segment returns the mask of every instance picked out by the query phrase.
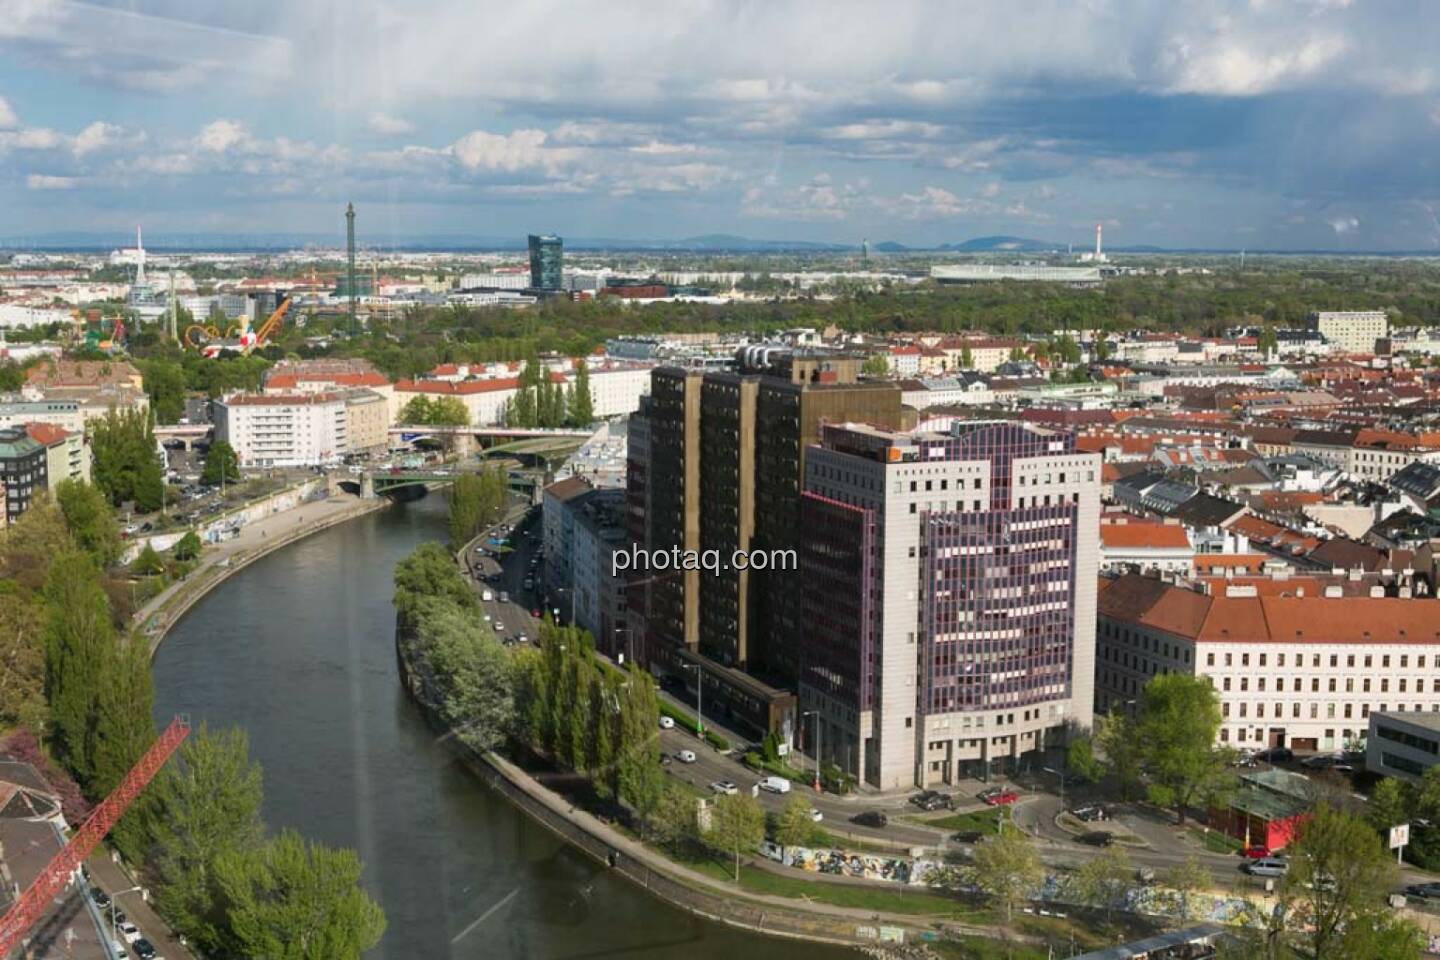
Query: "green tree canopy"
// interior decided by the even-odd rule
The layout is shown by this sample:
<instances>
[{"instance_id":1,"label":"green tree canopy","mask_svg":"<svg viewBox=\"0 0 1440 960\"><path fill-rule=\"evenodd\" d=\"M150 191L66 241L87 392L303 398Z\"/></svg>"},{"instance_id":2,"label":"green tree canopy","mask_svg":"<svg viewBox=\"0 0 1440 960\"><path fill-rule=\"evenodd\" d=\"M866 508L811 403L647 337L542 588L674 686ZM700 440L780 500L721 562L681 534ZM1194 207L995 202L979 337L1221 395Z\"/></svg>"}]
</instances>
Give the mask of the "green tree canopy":
<instances>
[{"instance_id":1,"label":"green tree canopy","mask_svg":"<svg viewBox=\"0 0 1440 960\"><path fill-rule=\"evenodd\" d=\"M92 479L96 486L116 505L133 501L139 511L148 512L161 508L164 495L164 469L148 413L134 410L119 412L112 409L104 417L90 422L89 429L93 460Z\"/></svg>"},{"instance_id":2,"label":"green tree canopy","mask_svg":"<svg viewBox=\"0 0 1440 960\"><path fill-rule=\"evenodd\" d=\"M198 535L192 530L188 530L172 548L172 554L177 561L189 561L198 558L202 549L202 544Z\"/></svg>"},{"instance_id":3,"label":"green tree canopy","mask_svg":"<svg viewBox=\"0 0 1440 960\"><path fill-rule=\"evenodd\" d=\"M201 479L203 484L212 486L216 485L233 484L240 479L238 458L234 449L226 440L214 440L205 455Z\"/></svg>"},{"instance_id":4,"label":"green tree canopy","mask_svg":"<svg viewBox=\"0 0 1440 960\"><path fill-rule=\"evenodd\" d=\"M977 847L972 858L968 875L970 882L1003 909L1007 922L1013 918L1014 908L1036 895L1044 881L1044 870L1030 837L1021 831L1012 827Z\"/></svg>"},{"instance_id":5,"label":"green tree canopy","mask_svg":"<svg viewBox=\"0 0 1440 960\"><path fill-rule=\"evenodd\" d=\"M120 542L118 525L112 508L104 495L98 488L79 480L65 479L56 487L56 500L64 517L66 526L77 545L89 552L101 568L113 566L120 557Z\"/></svg>"},{"instance_id":6,"label":"green tree canopy","mask_svg":"<svg viewBox=\"0 0 1440 960\"><path fill-rule=\"evenodd\" d=\"M45 590L48 613L46 628L46 694L50 707L51 737L58 755L83 786L95 776L95 754L100 691L107 681L107 666L114 661L115 642L109 607L94 560L87 553L72 551L54 559Z\"/></svg>"},{"instance_id":7,"label":"green tree canopy","mask_svg":"<svg viewBox=\"0 0 1440 960\"><path fill-rule=\"evenodd\" d=\"M1230 752L1214 746L1222 719L1217 695L1211 683L1203 677L1177 673L1156 675L1143 688L1135 730L1152 801L1176 809L1179 821L1183 824L1189 805L1215 798L1234 783L1229 769Z\"/></svg>"},{"instance_id":8,"label":"green tree canopy","mask_svg":"<svg viewBox=\"0 0 1440 960\"><path fill-rule=\"evenodd\" d=\"M143 375L144 388L150 399L151 407L157 422L163 424L174 424L185 415L186 378L184 368L180 363L160 358L143 361L140 365Z\"/></svg>"},{"instance_id":9,"label":"green tree canopy","mask_svg":"<svg viewBox=\"0 0 1440 960\"><path fill-rule=\"evenodd\" d=\"M706 843L722 854L734 856L734 881L738 884L741 859L743 854L754 852L764 839L765 818L763 809L755 798L741 794L720 796L712 807L710 828L704 837Z\"/></svg>"},{"instance_id":10,"label":"green tree canopy","mask_svg":"<svg viewBox=\"0 0 1440 960\"><path fill-rule=\"evenodd\" d=\"M292 831L285 831L265 844L226 850L213 863L219 902L227 919L227 952L237 956L285 960L356 960L379 940L386 926L383 911L360 887L361 862L353 850L333 849L308 842Z\"/></svg>"},{"instance_id":11,"label":"green tree canopy","mask_svg":"<svg viewBox=\"0 0 1440 960\"><path fill-rule=\"evenodd\" d=\"M594 420L593 397L588 366L582 357L577 363L574 383L568 399L567 420L569 426L580 428L589 426Z\"/></svg>"}]
</instances>

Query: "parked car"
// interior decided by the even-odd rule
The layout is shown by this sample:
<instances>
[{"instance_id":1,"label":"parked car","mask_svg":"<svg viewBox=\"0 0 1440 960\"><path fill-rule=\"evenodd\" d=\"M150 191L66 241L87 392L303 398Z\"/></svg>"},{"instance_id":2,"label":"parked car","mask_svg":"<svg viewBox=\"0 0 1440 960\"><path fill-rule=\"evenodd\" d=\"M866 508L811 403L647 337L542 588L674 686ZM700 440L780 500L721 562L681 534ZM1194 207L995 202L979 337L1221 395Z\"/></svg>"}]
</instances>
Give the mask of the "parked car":
<instances>
[{"instance_id":1,"label":"parked car","mask_svg":"<svg viewBox=\"0 0 1440 960\"><path fill-rule=\"evenodd\" d=\"M811 821L819 823L823 821L823 812L816 808L811 807L809 812Z\"/></svg>"},{"instance_id":2,"label":"parked car","mask_svg":"<svg viewBox=\"0 0 1440 960\"><path fill-rule=\"evenodd\" d=\"M116 924L116 929L127 943L134 943L142 937L138 928L131 922L125 921Z\"/></svg>"},{"instance_id":3,"label":"parked car","mask_svg":"<svg viewBox=\"0 0 1440 960\"><path fill-rule=\"evenodd\" d=\"M992 806L1008 805L1016 803L1019 798L1018 793L1011 789L1005 788L992 788L980 793L980 799L986 804Z\"/></svg>"},{"instance_id":4,"label":"parked car","mask_svg":"<svg viewBox=\"0 0 1440 960\"><path fill-rule=\"evenodd\" d=\"M1275 857L1265 857L1258 859L1246 861L1242 868L1252 876L1269 877L1280 877L1285 875L1288 870L1288 864L1285 860Z\"/></svg>"},{"instance_id":5,"label":"parked car","mask_svg":"<svg viewBox=\"0 0 1440 960\"><path fill-rule=\"evenodd\" d=\"M937 791L927 790L912 796L909 801L920 809L928 812L939 809L954 809L954 802L952 798Z\"/></svg>"},{"instance_id":6,"label":"parked car","mask_svg":"<svg viewBox=\"0 0 1440 960\"><path fill-rule=\"evenodd\" d=\"M1092 831L1080 835L1076 838L1078 842L1088 845L1098 847L1108 847L1114 843L1114 834L1107 831Z\"/></svg>"},{"instance_id":7,"label":"parked car","mask_svg":"<svg viewBox=\"0 0 1440 960\"><path fill-rule=\"evenodd\" d=\"M1425 900L1440 899L1440 882L1426 882L1428 883L1412 884L1405 887L1404 892L1407 896Z\"/></svg>"},{"instance_id":8,"label":"parked car","mask_svg":"<svg viewBox=\"0 0 1440 960\"><path fill-rule=\"evenodd\" d=\"M1108 812L1102 805L1096 804L1074 808L1070 813L1075 817L1084 822L1101 822L1110 819Z\"/></svg>"},{"instance_id":9,"label":"parked car","mask_svg":"<svg viewBox=\"0 0 1440 960\"><path fill-rule=\"evenodd\" d=\"M496 620L493 625L496 632L499 633L504 633L505 629L504 625L500 621Z\"/></svg>"},{"instance_id":10,"label":"parked car","mask_svg":"<svg viewBox=\"0 0 1440 960\"><path fill-rule=\"evenodd\" d=\"M854 824L875 828L883 828L887 826L888 822L888 817L884 812L878 811L866 811L852 817L851 820Z\"/></svg>"},{"instance_id":11,"label":"parked car","mask_svg":"<svg viewBox=\"0 0 1440 960\"><path fill-rule=\"evenodd\" d=\"M1316 770L1333 770L1337 772L1352 772L1354 767L1344 756L1337 754L1331 755L1318 755L1306 758L1301 764L1305 768Z\"/></svg>"},{"instance_id":12,"label":"parked car","mask_svg":"<svg viewBox=\"0 0 1440 960\"><path fill-rule=\"evenodd\" d=\"M671 717L663 715L659 717L659 725L661 729L673 729L675 725L674 719Z\"/></svg>"},{"instance_id":13,"label":"parked car","mask_svg":"<svg viewBox=\"0 0 1440 960\"><path fill-rule=\"evenodd\" d=\"M501 591L499 595L499 602L504 603L509 603L509 596L508 592Z\"/></svg>"},{"instance_id":14,"label":"parked car","mask_svg":"<svg viewBox=\"0 0 1440 960\"><path fill-rule=\"evenodd\" d=\"M110 902L110 898L100 888L91 886L90 895L93 902L102 909L109 906Z\"/></svg>"},{"instance_id":15,"label":"parked car","mask_svg":"<svg viewBox=\"0 0 1440 960\"><path fill-rule=\"evenodd\" d=\"M957 832L952 836L952 840L962 843L971 844L975 844L981 842L987 836L983 831L976 830Z\"/></svg>"},{"instance_id":16,"label":"parked car","mask_svg":"<svg viewBox=\"0 0 1440 960\"><path fill-rule=\"evenodd\" d=\"M696 754L692 751L688 750L681 750L676 753L676 758L683 763L691 764L696 762L697 758Z\"/></svg>"},{"instance_id":17,"label":"parked car","mask_svg":"<svg viewBox=\"0 0 1440 960\"><path fill-rule=\"evenodd\" d=\"M140 960L159 960L157 952L152 944L146 939L142 937L134 942L132 946Z\"/></svg>"},{"instance_id":18,"label":"parked car","mask_svg":"<svg viewBox=\"0 0 1440 960\"><path fill-rule=\"evenodd\" d=\"M1252 860L1264 859L1271 856L1271 852L1267 845L1253 845L1243 849L1241 853L1244 858Z\"/></svg>"},{"instance_id":19,"label":"parked car","mask_svg":"<svg viewBox=\"0 0 1440 960\"><path fill-rule=\"evenodd\" d=\"M1283 747L1273 747L1255 754L1255 759L1271 763L1291 762L1294 758L1293 750Z\"/></svg>"},{"instance_id":20,"label":"parked car","mask_svg":"<svg viewBox=\"0 0 1440 960\"><path fill-rule=\"evenodd\" d=\"M712 792L724 795L734 795L738 793L738 787L734 782L726 780L720 780L714 782L709 785Z\"/></svg>"},{"instance_id":21,"label":"parked car","mask_svg":"<svg viewBox=\"0 0 1440 960\"><path fill-rule=\"evenodd\" d=\"M482 601L487 602L492 602L494 598L494 593L490 590L484 590L482 593Z\"/></svg>"},{"instance_id":22,"label":"parked car","mask_svg":"<svg viewBox=\"0 0 1440 960\"><path fill-rule=\"evenodd\" d=\"M764 791L779 794L788 794L791 789L791 782L786 778L772 775L761 779L758 784L759 788Z\"/></svg>"}]
</instances>

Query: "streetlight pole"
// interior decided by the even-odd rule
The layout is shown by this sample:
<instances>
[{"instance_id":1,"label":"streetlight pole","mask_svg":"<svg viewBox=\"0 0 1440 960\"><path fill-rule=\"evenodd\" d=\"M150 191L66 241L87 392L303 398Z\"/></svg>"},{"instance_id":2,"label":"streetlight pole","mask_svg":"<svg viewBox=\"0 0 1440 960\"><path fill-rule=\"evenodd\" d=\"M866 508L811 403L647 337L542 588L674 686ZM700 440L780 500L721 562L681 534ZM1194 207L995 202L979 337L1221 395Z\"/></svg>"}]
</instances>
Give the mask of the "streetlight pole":
<instances>
[{"instance_id":1,"label":"streetlight pole","mask_svg":"<svg viewBox=\"0 0 1440 960\"><path fill-rule=\"evenodd\" d=\"M816 732L814 788L818 793L821 789L821 740L823 733L823 728L821 724L821 711L817 709L803 712L802 716L815 716L814 728Z\"/></svg>"},{"instance_id":2,"label":"streetlight pole","mask_svg":"<svg viewBox=\"0 0 1440 960\"><path fill-rule=\"evenodd\" d=\"M1060 792L1059 797L1063 807L1065 800L1065 782L1066 774L1063 769L1059 770L1048 767L1044 767L1044 771L1055 775L1060 779Z\"/></svg>"},{"instance_id":3,"label":"streetlight pole","mask_svg":"<svg viewBox=\"0 0 1440 960\"><path fill-rule=\"evenodd\" d=\"M135 892L142 892L143 898L143 888L136 886L118 892L112 895L110 901L110 908L112 927L112 943L118 942L118 925L116 917L118 906L118 898L122 895Z\"/></svg>"},{"instance_id":4,"label":"streetlight pole","mask_svg":"<svg viewBox=\"0 0 1440 960\"><path fill-rule=\"evenodd\" d=\"M682 664L683 669L695 669L697 680L697 736L704 739L703 714L703 665L697 664Z\"/></svg>"}]
</instances>

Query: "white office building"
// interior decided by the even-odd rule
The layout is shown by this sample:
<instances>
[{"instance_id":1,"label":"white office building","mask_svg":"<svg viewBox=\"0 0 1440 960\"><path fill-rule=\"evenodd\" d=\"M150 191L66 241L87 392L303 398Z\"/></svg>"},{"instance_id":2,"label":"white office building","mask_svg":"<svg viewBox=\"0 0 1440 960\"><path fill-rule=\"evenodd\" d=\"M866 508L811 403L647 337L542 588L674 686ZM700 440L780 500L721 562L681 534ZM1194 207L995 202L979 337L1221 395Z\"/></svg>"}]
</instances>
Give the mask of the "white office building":
<instances>
[{"instance_id":1,"label":"white office building","mask_svg":"<svg viewBox=\"0 0 1440 960\"><path fill-rule=\"evenodd\" d=\"M1321 334L1341 352L1358 354L1372 354L1376 352L1376 340L1388 337L1388 315L1382 310L1364 311L1319 311L1311 314L1308 320L1309 326Z\"/></svg>"},{"instance_id":2,"label":"white office building","mask_svg":"<svg viewBox=\"0 0 1440 960\"><path fill-rule=\"evenodd\" d=\"M235 394L216 402L214 408L215 438L229 443L234 449L241 467L289 467L337 464L349 450L347 409L344 397L334 392L286 395Z\"/></svg>"}]
</instances>

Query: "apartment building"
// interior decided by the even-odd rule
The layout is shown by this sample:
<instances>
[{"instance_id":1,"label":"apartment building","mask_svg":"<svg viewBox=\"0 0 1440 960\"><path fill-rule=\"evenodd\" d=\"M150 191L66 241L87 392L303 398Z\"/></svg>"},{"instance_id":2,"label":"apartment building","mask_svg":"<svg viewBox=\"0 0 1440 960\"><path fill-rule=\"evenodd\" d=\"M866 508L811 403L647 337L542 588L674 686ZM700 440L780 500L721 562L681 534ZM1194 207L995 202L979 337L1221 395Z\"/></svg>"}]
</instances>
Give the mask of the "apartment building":
<instances>
[{"instance_id":1,"label":"apartment building","mask_svg":"<svg viewBox=\"0 0 1440 960\"><path fill-rule=\"evenodd\" d=\"M1314 586L1314 578L1291 582L1220 581L1192 588L1138 574L1102 582L1099 600L1097 710L1129 709L1151 676L1177 671L1208 678L1218 692L1223 719L1219 742L1241 748L1287 747L1299 751L1331 751L1364 737L1372 713L1392 710L1418 713L1440 711L1440 622L1433 600L1368 594L1384 588L1371 588L1358 595L1338 582Z\"/></svg>"},{"instance_id":2,"label":"apartment building","mask_svg":"<svg viewBox=\"0 0 1440 960\"><path fill-rule=\"evenodd\" d=\"M311 393L289 395L235 394L214 402L215 438L229 443L234 449L241 467L285 467L335 464L349 451L348 418L346 398L336 393Z\"/></svg>"},{"instance_id":3,"label":"apartment building","mask_svg":"<svg viewBox=\"0 0 1440 960\"><path fill-rule=\"evenodd\" d=\"M81 411L79 401L72 399L57 400L53 399L37 400L20 398L16 395L10 395L13 399L0 402L0 428L23 426L30 423L46 423L75 434L82 434L85 428L85 418Z\"/></svg>"},{"instance_id":4,"label":"apartment building","mask_svg":"<svg viewBox=\"0 0 1440 960\"><path fill-rule=\"evenodd\" d=\"M346 455L384 456L388 449L389 408L387 399L380 393L366 388L342 391L346 414Z\"/></svg>"},{"instance_id":5,"label":"apartment building","mask_svg":"<svg viewBox=\"0 0 1440 960\"><path fill-rule=\"evenodd\" d=\"M1068 727L1089 728L1092 715L1100 456L1075 451L1073 436L1010 422L956 422L948 433L898 432L856 424L827 426L806 459L803 510L800 708L822 717L824 756L877 788L937 785L1003 768L1024 754L1063 743Z\"/></svg>"},{"instance_id":6,"label":"apartment building","mask_svg":"<svg viewBox=\"0 0 1440 960\"><path fill-rule=\"evenodd\" d=\"M48 459L46 446L30 437L24 427L0 427L0 483L4 488L5 523L12 523L27 509L34 496L48 488Z\"/></svg>"},{"instance_id":7,"label":"apartment building","mask_svg":"<svg viewBox=\"0 0 1440 960\"><path fill-rule=\"evenodd\" d=\"M1388 315L1382 310L1365 311L1318 311L1309 315L1306 322L1309 328L1318 332L1340 352L1358 354L1372 354L1376 352L1376 341L1389 336Z\"/></svg>"},{"instance_id":8,"label":"apartment building","mask_svg":"<svg viewBox=\"0 0 1440 960\"><path fill-rule=\"evenodd\" d=\"M89 482L91 475L91 449L85 444L83 435L78 432L70 432L48 423L26 423L25 429L28 436L46 448L47 468L47 485L52 490L61 482L68 479Z\"/></svg>"}]
</instances>

